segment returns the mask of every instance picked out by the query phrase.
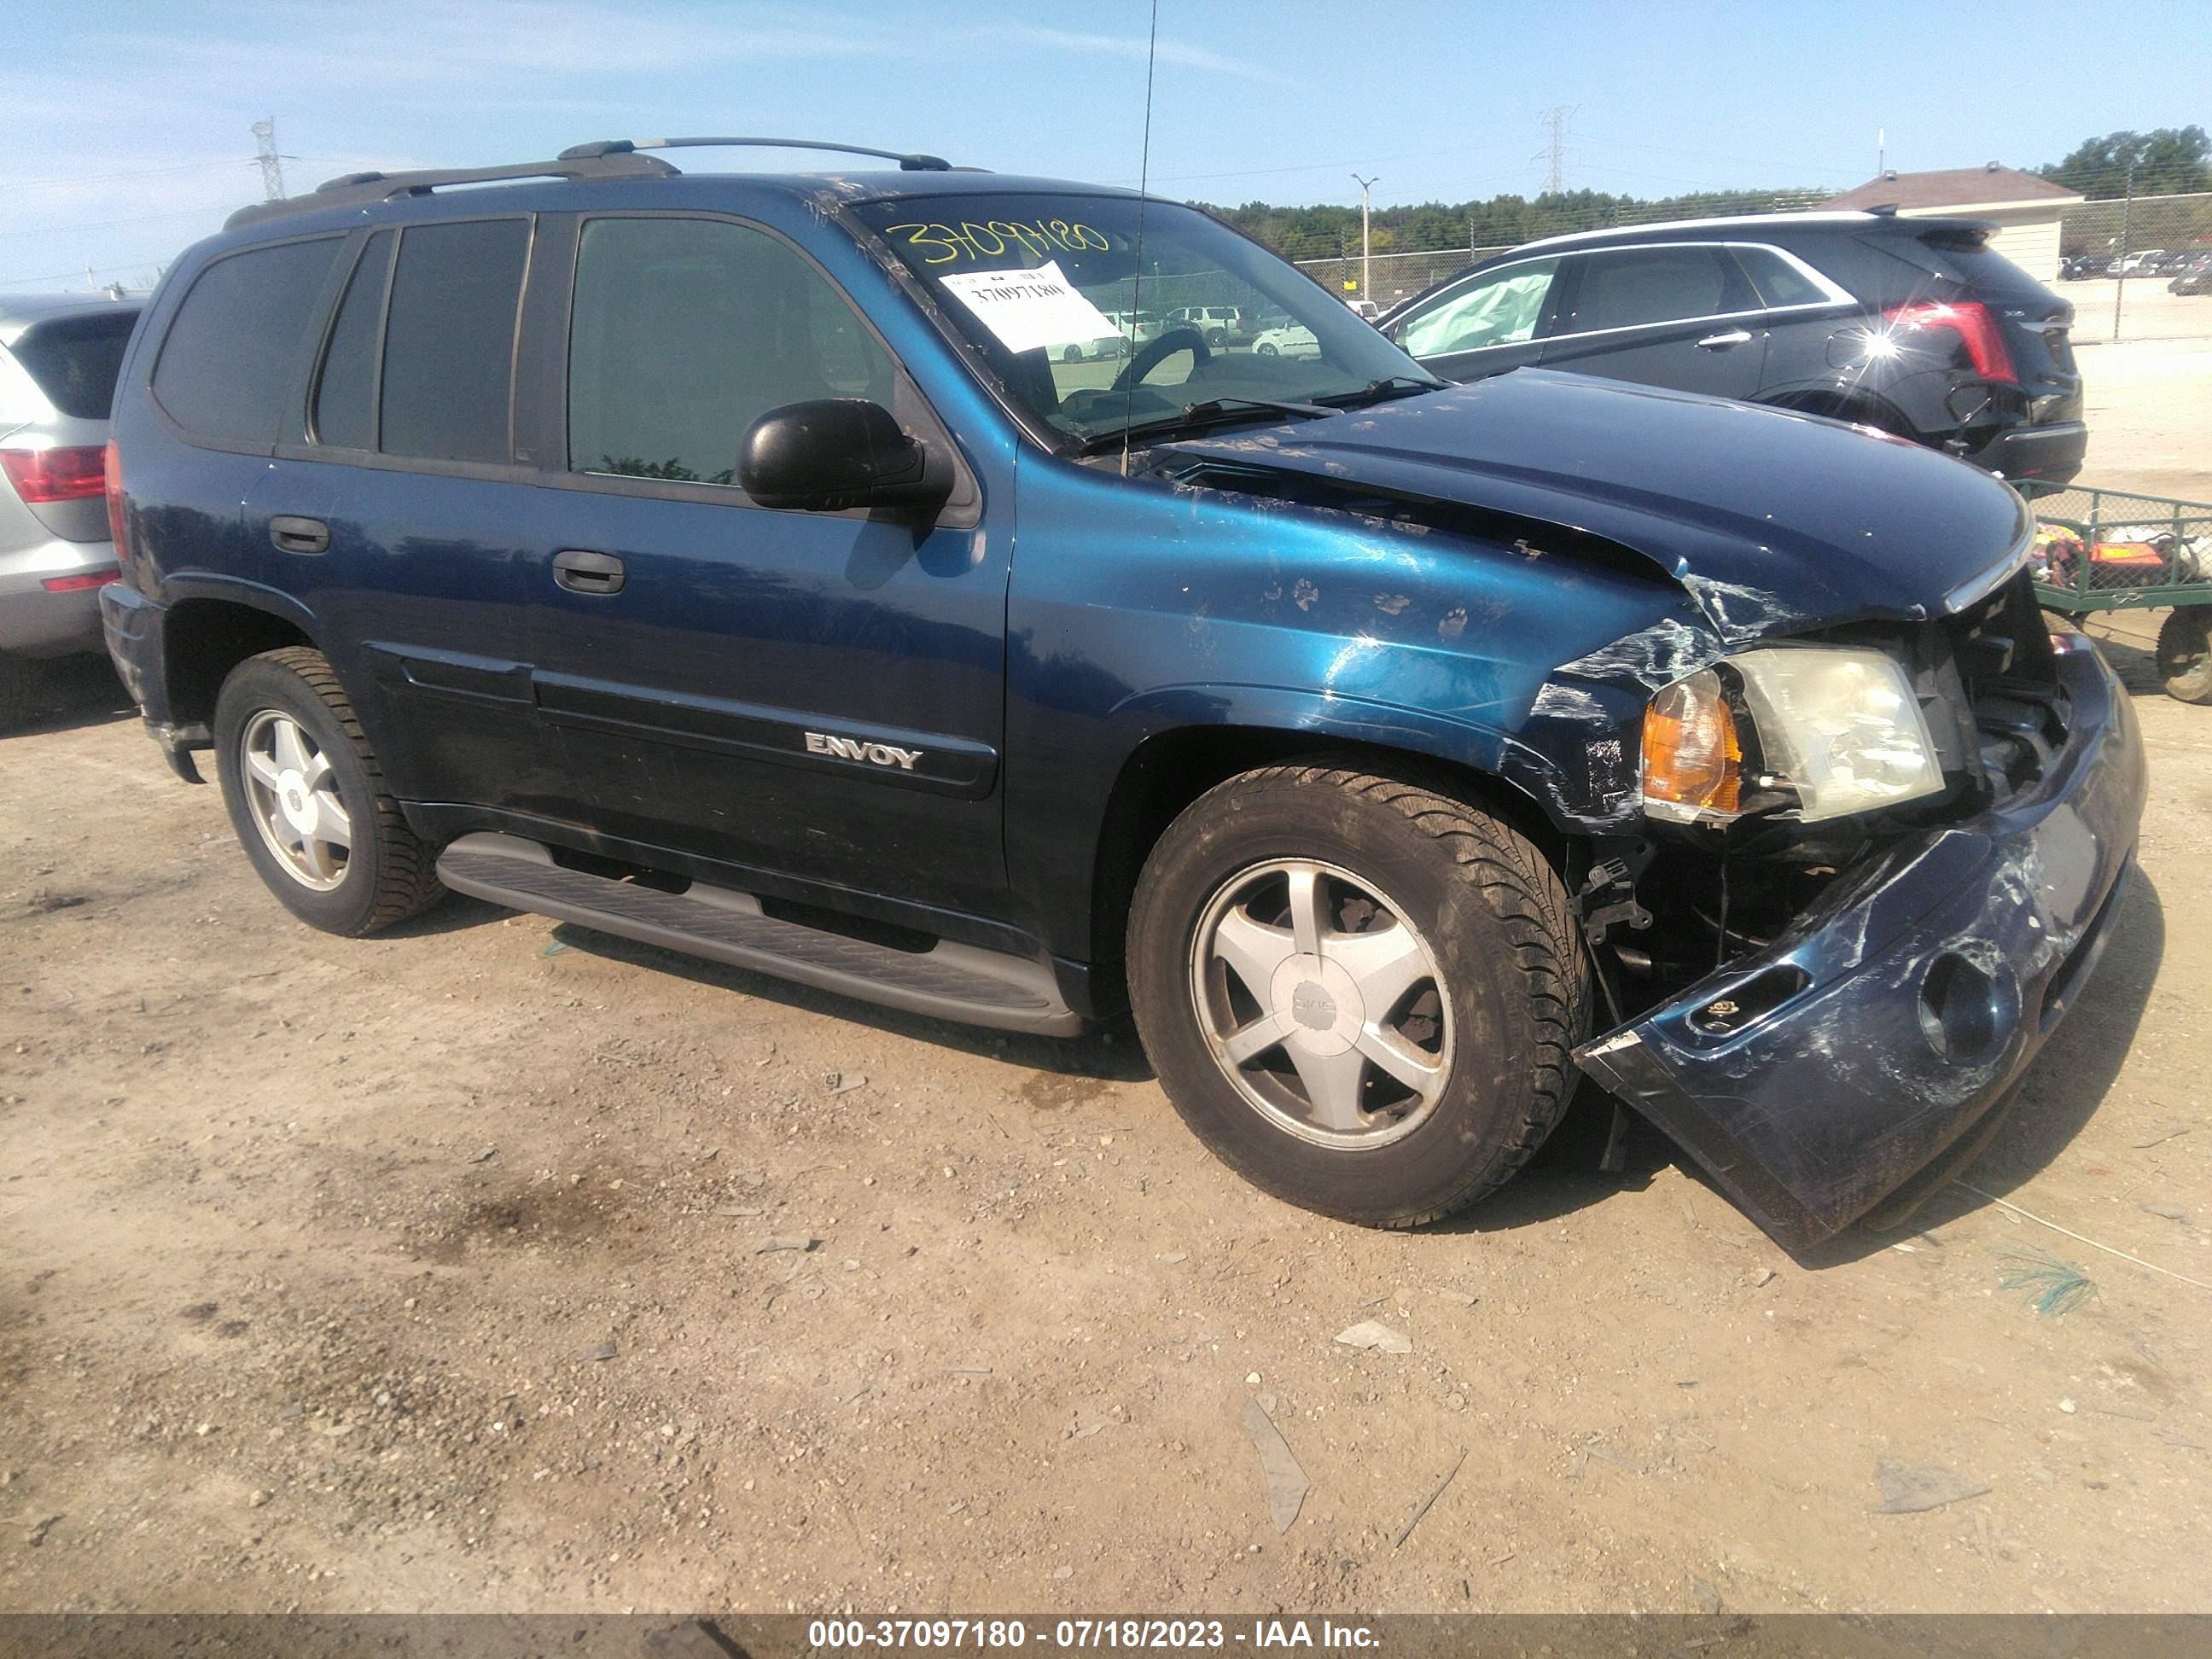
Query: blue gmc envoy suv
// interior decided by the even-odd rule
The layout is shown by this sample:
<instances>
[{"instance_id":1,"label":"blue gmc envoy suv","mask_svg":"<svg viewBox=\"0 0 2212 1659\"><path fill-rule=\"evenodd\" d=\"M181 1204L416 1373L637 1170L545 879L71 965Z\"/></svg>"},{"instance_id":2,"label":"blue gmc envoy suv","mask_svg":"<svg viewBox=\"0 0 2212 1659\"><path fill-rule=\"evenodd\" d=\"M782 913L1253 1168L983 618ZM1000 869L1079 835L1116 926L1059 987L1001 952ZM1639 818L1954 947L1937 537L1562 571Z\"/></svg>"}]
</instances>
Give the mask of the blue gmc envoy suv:
<instances>
[{"instance_id":1,"label":"blue gmc envoy suv","mask_svg":"<svg viewBox=\"0 0 2212 1659\"><path fill-rule=\"evenodd\" d=\"M841 146L863 169L799 175L681 173L653 151L766 140L587 143L544 163L339 179L304 198L248 208L171 268L133 337L117 394L106 482L123 579L102 592L107 641L151 732L184 778L209 749L243 848L276 897L311 926L356 935L407 920L449 889L942 1018L1055 1036L1128 1012L1176 1109L1225 1163L1286 1200L1368 1225L1415 1225L1488 1193L1529 1158L1585 1073L1665 1131L1779 1242L1801 1248L1881 1207L1896 1214L1981 1140L2090 971L2133 856L2146 773L2130 703L2086 641L2046 622L2024 571L2031 520L2007 487L1944 455L1826 419L1533 368L1447 386L1298 271L1197 210L1134 194ZM1276 350L1139 321L1198 307L1288 317Z\"/></svg>"}]
</instances>

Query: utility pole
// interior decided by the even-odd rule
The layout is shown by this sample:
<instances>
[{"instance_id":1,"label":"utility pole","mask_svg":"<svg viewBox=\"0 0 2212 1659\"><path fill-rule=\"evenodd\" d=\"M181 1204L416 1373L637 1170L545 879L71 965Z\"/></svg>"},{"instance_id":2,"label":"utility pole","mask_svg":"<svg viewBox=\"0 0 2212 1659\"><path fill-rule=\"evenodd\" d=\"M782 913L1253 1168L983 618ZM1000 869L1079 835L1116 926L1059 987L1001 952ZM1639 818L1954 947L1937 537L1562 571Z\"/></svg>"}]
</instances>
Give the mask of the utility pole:
<instances>
[{"instance_id":1,"label":"utility pole","mask_svg":"<svg viewBox=\"0 0 2212 1659\"><path fill-rule=\"evenodd\" d=\"M1364 179L1356 173L1350 175L1360 187L1362 201L1362 264L1361 297L1363 301L1371 301L1371 246L1370 227L1370 189L1380 176Z\"/></svg>"},{"instance_id":2,"label":"utility pole","mask_svg":"<svg viewBox=\"0 0 2212 1659\"><path fill-rule=\"evenodd\" d=\"M281 163L274 137L274 115L252 123L251 131L257 142L258 159L264 190L264 199L270 201L283 199L286 193Z\"/></svg>"},{"instance_id":3,"label":"utility pole","mask_svg":"<svg viewBox=\"0 0 2212 1659\"><path fill-rule=\"evenodd\" d=\"M2129 257L2133 182L2136 163L2131 159L2127 165L2122 226L2119 241L2120 249L2118 278L2116 287L2112 341L2117 343L2120 338L2122 307L2126 276L2126 263Z\"/></svg>"},{"instance_id":4,"label":"utility pole","mask_svg":"<svg viewBox=\"0 0 2212 1659\"><path fill-rule=\"evenodd\" d=\"M1886 171L1886 127L1877 127L1877 177L1881 176Z\"/></svg>"},{"instance_id":5,"label":"utility pole","mask_svg":"<svg viewBox=\"0 0 2212 1659\"><path fill-rule=\"evenodd\" d=\"M1547 161L1547 171L1541 194L1559 194L1564 190L1565 137L1575 110L1574 106L1553 106L1538 112L1538 119L1548 131L1547 147L1532 158Z\"/></svg>"}]
</instances>

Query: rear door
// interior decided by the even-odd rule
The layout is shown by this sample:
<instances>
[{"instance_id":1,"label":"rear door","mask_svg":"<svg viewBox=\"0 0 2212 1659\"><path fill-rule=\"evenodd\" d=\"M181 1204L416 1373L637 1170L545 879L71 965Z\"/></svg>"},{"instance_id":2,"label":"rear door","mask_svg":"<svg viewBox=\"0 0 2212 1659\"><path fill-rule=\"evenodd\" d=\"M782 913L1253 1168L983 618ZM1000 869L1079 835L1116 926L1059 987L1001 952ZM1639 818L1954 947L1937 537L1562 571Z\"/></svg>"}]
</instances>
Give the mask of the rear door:
<instances>
[{"instance_id":1,"label":"rear door","mask_svg":"<svg viewBox=\"0 0 2212 1659\"><path fill-rule=\"evenodd\" d=\"M734 481L738 447L754 420L784 404L858 397L884 404L908 431L957 456L958 452L887 348L832 280L790 240L759 225L721 216L629 214L586 216L542 260L544 309L532 306L533 349L566 368L566 414L543 434L547 465L524 562L536 696L605 835L767 872L970 913L998 913L1004 885L998 776L1002 726L1009 526L983 524L978 486L963 465L953 499L934 523L757 507Z\"/></svg>"},{"instance_id":2,"label":"rear door","mask_svg":"<svg viewBox=\"0 0 2212 1659\"><path fill-rule=\"evenodd\" d=\"M1750 398L1761 386L1766 343L1762 307L1747 280L1725 246L1699 243L1661 243L1600 250L1571 256L1570 288L1543 355L1544 365L1620 380L1730 398Z\"/></svg>"},{"instance_id":3,"label":"rear door","mask_svg":"<svg viewBox=\"0 0 2212 1659\"><path fill-rule=\"evenodd\" d=\"M1552 329L1559 297L1558 278L1564 261L1560 256L1540 256L1487 268L1422 301L1389 327L1390 337L1437 375L1456 380L1469 380L1540 362L1545 355L1545 336Z\"/></svg>"},{"instance_id":4,"label":"rear door","mask_svg":"<svg viewBox=\"0 0 2212 1659\"><path fill-rule=\"evenodd\" d=\"M526 214L427 222L355 234L315 374L285 416L289 436L246 500L245 529L273 584L312 611L313 633L345 684L396 792L405 799L559 817L568 804L531 703L518 533L535 474L514 460L511 410L515 331L533 228Z\"/></svg>"}]
</instances>

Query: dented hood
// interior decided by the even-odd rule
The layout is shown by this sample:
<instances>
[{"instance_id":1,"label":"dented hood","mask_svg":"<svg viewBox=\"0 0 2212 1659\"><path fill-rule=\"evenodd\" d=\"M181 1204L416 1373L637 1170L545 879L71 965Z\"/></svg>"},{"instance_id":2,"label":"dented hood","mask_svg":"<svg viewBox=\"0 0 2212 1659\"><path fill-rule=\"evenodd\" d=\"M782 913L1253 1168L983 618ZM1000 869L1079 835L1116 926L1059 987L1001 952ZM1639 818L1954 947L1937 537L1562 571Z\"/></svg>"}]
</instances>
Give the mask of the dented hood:
<instances>
[{"instance_id":1,"label":"dented hood","mask_svg":"<svg viewBox=\"0 0 2212 1659\"><path fill-rule=\"evenodd\" d=\"M1449 504L1594 534L1636 551L1685 585L1728 643L1869 618L1915 620L1954 611L1986 591L2022 556L2029 519L2020 498L1990 476L1917 445L1784 411L1557 372L1528 369L1317 420L1174 444L1163 452L1229 466L1322 477L1353 491Z\"/></svg>"}]
</instances>

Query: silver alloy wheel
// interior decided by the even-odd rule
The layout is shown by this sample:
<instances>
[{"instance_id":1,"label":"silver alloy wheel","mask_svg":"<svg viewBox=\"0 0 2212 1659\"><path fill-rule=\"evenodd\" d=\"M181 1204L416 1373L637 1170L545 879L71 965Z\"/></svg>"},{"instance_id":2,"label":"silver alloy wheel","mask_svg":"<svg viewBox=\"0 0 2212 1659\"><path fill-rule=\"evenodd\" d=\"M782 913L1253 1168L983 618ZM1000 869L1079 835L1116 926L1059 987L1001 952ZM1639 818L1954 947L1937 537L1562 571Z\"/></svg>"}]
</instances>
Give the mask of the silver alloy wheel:
<instances>
[{"instance_id":1,"label":"silver alloy wheel","mask_svg":"<svg viewBox=\"0 0 2212 1659\"><path fill-rule=\"evenodd\" d=\"M1382 1146L1409 1133L1432 1112L1450 1075L1453 1053L1450 1008L1434 952L1404 909L1368 880L1331 864L1284 859L1249 867L1224 884L1207 903L1194 933L1189 975L1194 1012L1208 1049L1240 1094L1273 1124L1310 1142L1350 1151Z\"/></svg>"},{"instance_id":2,"label":"silver alloy wheel","mask_svg":"<svg viewBox=\"0 0 2212 1659\"><path fill-rule=\"evenodd\" d=\"M338 795L331 761L294 717L278 709L262 709L248 722L240 739L240 773L252 821L283 869L302 885L317 891L330 891L343 883L350 862L352 823Z\"/></svg>"}]
</instances>

